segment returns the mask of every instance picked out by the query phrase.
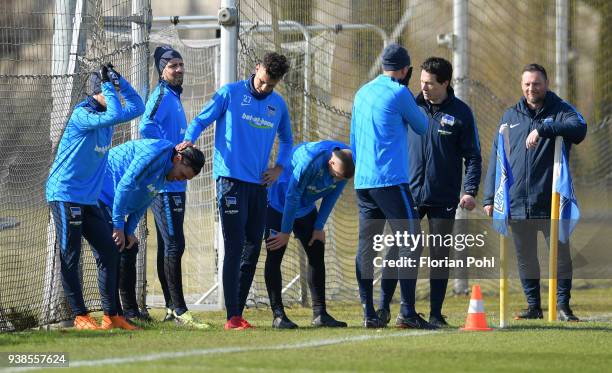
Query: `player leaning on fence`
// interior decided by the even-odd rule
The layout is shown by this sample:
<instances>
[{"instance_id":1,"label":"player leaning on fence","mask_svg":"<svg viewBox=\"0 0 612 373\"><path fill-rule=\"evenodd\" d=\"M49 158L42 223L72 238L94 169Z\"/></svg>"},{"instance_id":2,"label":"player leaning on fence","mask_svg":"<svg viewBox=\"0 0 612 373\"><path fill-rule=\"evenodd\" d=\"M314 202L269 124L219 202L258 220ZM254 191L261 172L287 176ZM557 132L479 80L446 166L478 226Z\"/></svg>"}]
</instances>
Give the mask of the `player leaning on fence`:
<instances>
[{"instance_id":1,"label":"player leaning on fence","mask_svg":"<svg viewBox=\"0 0 612 373\"><path fill-rule=\"evenodd\" d=\"M582 116L574 108L548 89L548 81L545 69L537 64L531 64L524 67L521 79L523 96L516 105L506 110L501 119L500 124L508 124L510 149L508 159L514 180L510 190L510 210L512 234L516 249L520 277L523 289L527 299L528 308L516 316L517 319L539 319L543 317L541 306L540 289L540 273L537 252L537 235L540 230L548 243L550 239L550 225L553 169L555 146L555 137L562 136L568 152L572 143L577 145L586 137L587 126ZM572 282L572 266L569 243L558 242L558 282L557 287L558 319L564 321L577 321L569 305ZM483 204L486 215L492 216L494 199L497 140L497 135L493 144L486 180Z\"/></svg>"},{"instance_id":2,"label":"player leaning on fence","mask_svg":"<svg viewBox=\"0 0 612 373\"><path fill-rule=\"evenodd\" d=\"M265 55L255 67L255 73L248 79L228 84L219 89L197 117L190 123L182 146L190 145L195 142L202 131L216 121L213 175L217 184L217 198L223 232L225 253L223 264L223 286L227 316L226 329L243 329L251 327L242 314L258 261L265 223L267 200L266 186L272 184L279 176L291 158L292 138L289 113L282 96L272 91L290 68L285 56L272 52ZM277 133L280 141L277 160L274 167L268 168L269 157Z\"/></svg>"},{"instance_id":3,"label":"player leaning on fence","mask_svg":"<svg viewBox=\"0 0 612 373\"><path fill-rule=\"evenodd\" d=\"M84 302L79 273L81 250L81 236L85 237L92 247L98 270L98 283L104 314L102 328L109 329L115 327L133 329L118 312L115 296L117 281L117 269L118 251L114 243L112 233L98 205L109 150L112 142L113 126L130 120L142 114L144 110L142 99L126 80L115 72L111 64L102 67L100 72L92 75L90 81L90 96L76 106L66 126L59 144L56 157L50 171L46 187L46 198L49 203L55 228L56 246L60 253L62 282L65 295L75 318L75 327L79 329L98 329L97 323L89 314ZM125 107L120 104L117 89L125 101Z\"/></svg>"}]
</instances>

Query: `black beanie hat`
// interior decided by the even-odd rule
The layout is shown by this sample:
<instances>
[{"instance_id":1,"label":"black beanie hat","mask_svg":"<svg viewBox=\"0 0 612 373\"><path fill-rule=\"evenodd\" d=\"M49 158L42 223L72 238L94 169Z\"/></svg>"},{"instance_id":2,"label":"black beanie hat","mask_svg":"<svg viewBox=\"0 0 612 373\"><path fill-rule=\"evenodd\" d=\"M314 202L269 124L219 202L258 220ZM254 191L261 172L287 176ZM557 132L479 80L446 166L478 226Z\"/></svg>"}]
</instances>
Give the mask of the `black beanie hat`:
<instances>
[{"instance_id":1,"label":"black beanie hat","mask_svg":"<svg viewBox=\"0 0 612 373\"><path fill-rule=\"evenodd\" d=\"M161 76L162 72L169 61L175 58L183 59L182 58L181 54L170 46L164 45L166 46L160 46L155 49L154 54L154 60L159 76Z\"/></svg>"},{"instance_id":2,"label":"black beanie hat","mask_svg":"<svg viewBox=\"0 0 612 373\"><path fill-rule=\"evenodd\" d=\"M388 71L395 71L400 70L405 67L411 64L410 57L406 49L396 43L393 43L384 48L381 60L383 70Z\"/></svg>"}]
</instances>

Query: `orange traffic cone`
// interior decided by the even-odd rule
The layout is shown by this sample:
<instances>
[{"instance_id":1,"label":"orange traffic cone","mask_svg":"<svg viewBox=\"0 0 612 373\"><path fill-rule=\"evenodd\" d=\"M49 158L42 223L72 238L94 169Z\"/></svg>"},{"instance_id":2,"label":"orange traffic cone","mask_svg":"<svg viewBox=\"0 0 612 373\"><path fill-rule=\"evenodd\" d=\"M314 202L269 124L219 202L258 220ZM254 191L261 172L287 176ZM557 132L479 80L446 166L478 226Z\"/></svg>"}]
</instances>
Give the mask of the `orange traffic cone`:
<instances>
[{"instance_id":1,"label":"orange traffic cone","mask_svg":"<svg viewBox=\"0 0 612 373\"><path fill-rule=\"evenodd\" d=\"M472 289L472 293L467 316L465 326L459 330L472 331L489 331L494 329L487 327L486 315L485 315L480 285L474 285Z\"/></svg>"}]
</instances>

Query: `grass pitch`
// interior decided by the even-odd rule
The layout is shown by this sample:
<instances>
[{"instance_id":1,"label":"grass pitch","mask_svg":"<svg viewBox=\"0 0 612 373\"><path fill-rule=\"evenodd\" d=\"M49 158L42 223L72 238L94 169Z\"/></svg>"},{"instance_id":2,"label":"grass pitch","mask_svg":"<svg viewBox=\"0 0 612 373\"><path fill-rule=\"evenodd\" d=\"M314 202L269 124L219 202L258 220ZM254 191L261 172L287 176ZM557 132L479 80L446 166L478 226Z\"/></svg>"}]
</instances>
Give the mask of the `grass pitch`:
<instances>
[{"instance_id":1,"label":"grass pitch","mask_svg":"<svg viewBox=\"0 0 612 373\"><path fill-rule=\"evenodd\" d=\"M609 372L612 362L612 289L586 289L574 291L573 306L575 313L586 321L578 323L549 323L545 321L512 321L509 328L490 332L462 332L456 329L464 323L469 297L448 297L444 310L453 328L432 332L404 330L389 328L382 330L367 330L360 327L361 311L359 306L334 304L329 312L350 324L348 329L315 329L310 327L310 310L302 308L287 309L288 315L302 327L296 331L278 331L271 328L271 315L268 309L247 310L245 316L257 329L244 331L223 331L225 318L222 312L197 313L200 317L212 323L213 329L205 331L190 330L173 324L152 323L142 332L111 331L81 332L73 330L33 331L0 334L0 351L68 352L71 370L93 372L123 371L176 372L209 371L217 372L262 371L318 372L322 371L351 372L355 371L466 372ZM498 299L484 297L489 325L497 326ZM524 306L521 294L512 294L510 305L512 312ZM416 309L427 312L428 303L420 301ZM161 318L163 310L152 310L154 318ZM396 313L398 307L396 303L391 310Z\"/></svg>"}]
</instances>

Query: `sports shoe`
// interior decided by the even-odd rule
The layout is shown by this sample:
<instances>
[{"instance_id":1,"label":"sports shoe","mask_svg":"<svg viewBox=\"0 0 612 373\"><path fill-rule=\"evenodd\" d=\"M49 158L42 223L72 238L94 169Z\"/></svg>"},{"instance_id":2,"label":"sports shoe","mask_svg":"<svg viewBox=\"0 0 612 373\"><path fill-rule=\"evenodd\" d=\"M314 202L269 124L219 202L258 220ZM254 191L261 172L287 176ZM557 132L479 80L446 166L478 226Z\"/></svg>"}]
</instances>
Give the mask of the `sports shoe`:
<instances>
[{"instance_id":1,"label":"sports shoe","mask_svg":"<svg viewBox=\"0 0 612 373\"><path fill-rule=\"evenodd\" d=\"M298 325L291 321L284 313L280 314L281 313L275 313L272 325L273 328L278 329L294 329L298 328Z\"/></svg>"},{"instance_id":2,"label":"sports shoe","mask_svg":"<svg viewBox=\"0 0 612 373\"><path fill-rule=\"evenodd\" d=\"M124 316L118 315L112 316L104 315L100 329L108 330L117 328L127 330L141 330L141 328L126 320Z\"/></svg>"},{"instance_id":3,"label":"sports shoe","mask_svg":"<svg viewBox=\"0 0 612 373\"><path fill-rule=\"evenodd\" d=\"M224 326L225 331L226 330L242 330L247 329L254 328L253 326L240 316L233 316L228 320Z\"/></svg>"},{"instance_id":4,"label":"sports shoe","mask_svg":"<svg viewBox=\"0 0 612 373\"><path fill-rule=\"evenodd\" d=\"M189 310L178 316L175 311L173 314L177 324L183 325L191 327L198 329L210 329L211 325L196 318Z\"/></svg>"},{"instance_id":5,"label":"sports shoe","mask_svg":"<svg viewBox=\"0 0 612 373\"><path fill-rule=\"evenodd\" d=\"M541 307L529 306L528 308L518 313L514 318L515 320L532 319L543 319L543 313Z\"/></svg>"},{"instance_id":6,"label":"sports shoe","mask_svg":"<svg viewBox=\"0 0 612 373\"><path fill-rule=\"evenodd\" d=\"M78 316L76 316L74 320L74 327L79 330L96 330L100 329L100 328L95 319L88 314L84 315Z\"/></svg>"},{"instance_id":7,"label":"sports shoe","mask_svg":"<svg viewBox=\"0 0 612 373\"><path fill-rule=\"evenodd\" d=\"M125 310L124 312L124 316L128 321L133 322L143 322L148 323L153 322L153 320L148 313L141 313L140 311L136 310Z\"/></svg>"},{"instance_id":8,"label":"sports shoe","mask_svg":"<svg viewBox=\"0 0 612 373\"><path fill-rule=\"evenodd\" d=\"M446 316L442 315L430 315L428 323L439 328L449 327L449 325L446 321Z\"/></svg>"},{"instance_id":9,"label":"sports shoe","mask_svg":"<svg viewBox=\"0 0 612 373\"><path fill-rule=\"evenodd\" d=\"M162 322L166 322L173 321L175 318L174 314L174 310L169 308L166 309L166 314L164 318L163 317Z\"/></svg>"},{"instance_id":10,"label":"sports shoe","mask_svg":"<svg viewBox=\"0 0 612 373\"><path fill-rule=\"evenodd\" d=\"M384 323L385 327L387 326L390 321L391 317L390 310L382 308L376 311L376 314L380 321Z\"/></svg>"},{"instance_id":11,"label":"sports shoe","mask_svg":"<svg viewBox=\"0 0 612 373\"><path fill-rule=\"evenodd\" d=\"M343 328L347 327L347 323L342 321L338 321L326 312L324 311L319 315L313 318L312 323L313 327L320 327L339 328Z\"/></svg>"},{"instance_id":12,"label":"sports shoe","mask_svg":"<svg viewBox=\"0 0 612 373\"><path fill-rule=\"evenodd\" d=\"M558 321L579 322L579 318L574 315L573 312L569 306L570 305L558 305L557 315Z\"/></svg>"},{"instance_id":13,"label":"sports shoe","mask_svg":"<svg viewBox=\"0 0 612 373\"><path fill-rule=\"evenodd\" d=\"M431 324L422 318L420 313L414 316L406 317L400 314L398 314L396 321L396 327L405 329L407 328L411 329L415 329L434 330L439 328Z\"/></svg>"},{"instance_id":14,"label":"sports shoe","mask_svg":"<svg viewBox=\"0 0 612 373\"><path fill-rule=\"evenodd\" d=\"M371 328L376 329L383 328L387 327L385 323L377 317L372 317L374 318L365 318L363 324L365 328Z\"/></svg>"}]
</instances>

